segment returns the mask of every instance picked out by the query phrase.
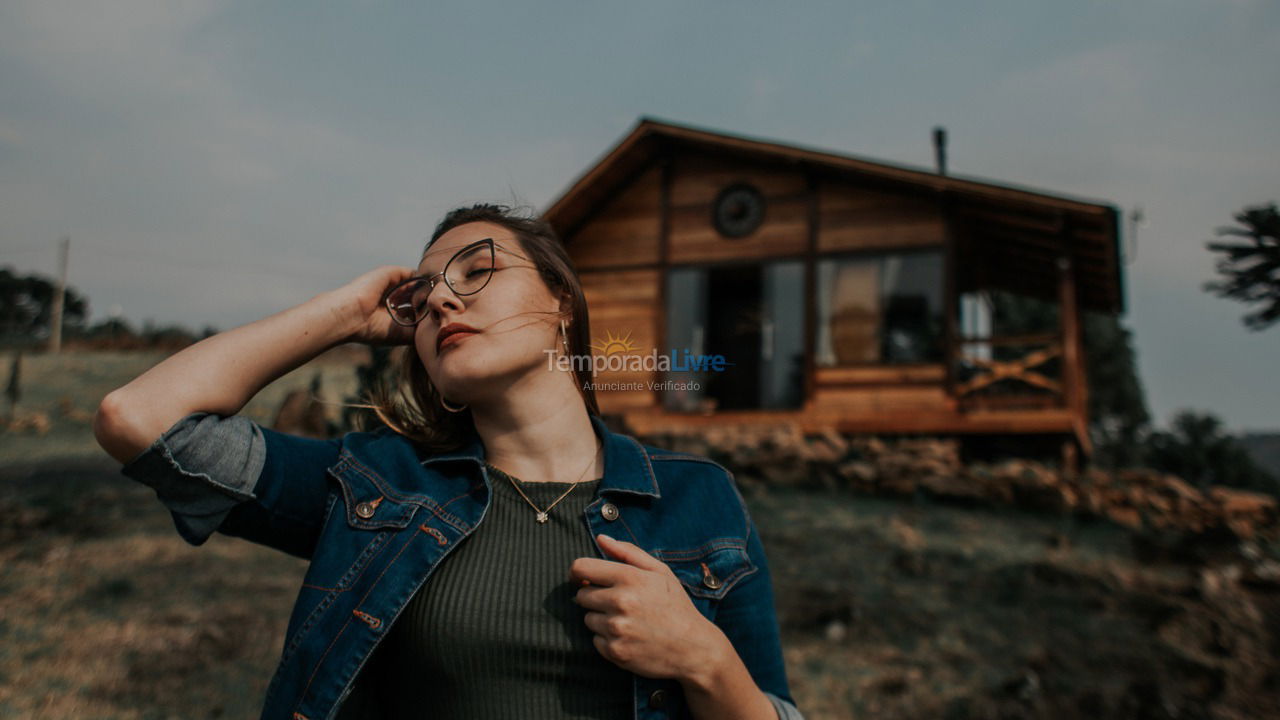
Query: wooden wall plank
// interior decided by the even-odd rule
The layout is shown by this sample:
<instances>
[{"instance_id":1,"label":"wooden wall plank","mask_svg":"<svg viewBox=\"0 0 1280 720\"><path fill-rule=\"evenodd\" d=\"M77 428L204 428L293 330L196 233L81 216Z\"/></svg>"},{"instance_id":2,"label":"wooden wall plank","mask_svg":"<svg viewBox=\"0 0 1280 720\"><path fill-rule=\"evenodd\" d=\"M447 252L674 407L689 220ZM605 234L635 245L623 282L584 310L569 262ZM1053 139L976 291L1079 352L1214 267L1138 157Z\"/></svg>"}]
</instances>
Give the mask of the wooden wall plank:
<instances>
[{"instance_id":1,"label":"wooden wall plank","mask_svg":"<svg viewBox=\"0 0 1280 720\"><path fill-rule=\"evenodd\" d=\"M580 274L590 313L592 347L600 348L611 338L626 338L633 351L627 354L646 355L660 344L656 336L659 326L659 315L662 311L658 298L661 270L588 271ZM610 391L609 386L618 383L647 383L661 380L660 373L628 370L615 371L603 370L595 374L593 381L597 386L596 396L602 412L613 413L656 406L659 401L658 394L648 390L619 389Z\"/></svg>"},{"instance_id":2,"label":"wooden wall plank","mask_svg":"<svg viewBox=\"0 0 1280 720\"><path fill-rule=\"evenodd\" d=\"M954 404L941 386L894 386L860 387L818 386L810 405L813 409L828 408L850 413L875 412L887 415L894 413L933 409L937 410L950 409Z\"/></svg>"},{"instance_id":3,"label":"wooden wall plank","mask_svg":"<svg viewBox=\"0 0 1280 720\"><path fill-rule=\"evenodd\" d=\"M819 252L863 249L944 245L945 229L943 216L936 203L930 200L864 188L850 183L824 182L819 189L819 221L817 247Z\"/></svg>"},{"instance_id":4,"label":"wooden wall plank","mask_svg":"<svg viewBox=\"0 0 1280 720\"><path fill-rule=\"evenodd\" d=\"M859 367L815 367L815 384L825 386L846 385L850 386L869 385L941 384L945 376L945 366L941 364L930 364L926 365L878 365Z\"/></svg>"},{"instance_id":5,"label":"wooden wall plank","mask_svg":"<svg viewBox=\"0 0 1280 720\"><path fill-rule=\"evenodd\" d=\"M766 198L803 195L807 191L808 181L801 171L780 167L773 167L743 161L696 154L686 154L673 158L672 206L676 207L695 206L709 207L716 196L724 187L737 182L745 182L756 186Z\"/></svg>"},{"instance_id":6,"label":"wooden wall plank","mask_svg":"<svg viewBox=\"0 0 1280 720\"><path fill-rule=\"evenodd\" d=\"M659 215L661 170L655 166L641 174L632 184L612 198L592 219L588 221L568 240L570 253L578 270L645 263L657 263L659 259L660 220Z\"/></svg>"},{"instance_id":7,"label":"wooden wall plank","mask_svg":"<svg viewBox=\"0 0 1280 720\"><path fill-rule=\"evenodd\" d=\"M627 302L656 304L658 295L659 270L641 269L640 270L582 271L579 275L589 309L594 313L598 303L623 303Z\"/></svg>"}]
</instances>

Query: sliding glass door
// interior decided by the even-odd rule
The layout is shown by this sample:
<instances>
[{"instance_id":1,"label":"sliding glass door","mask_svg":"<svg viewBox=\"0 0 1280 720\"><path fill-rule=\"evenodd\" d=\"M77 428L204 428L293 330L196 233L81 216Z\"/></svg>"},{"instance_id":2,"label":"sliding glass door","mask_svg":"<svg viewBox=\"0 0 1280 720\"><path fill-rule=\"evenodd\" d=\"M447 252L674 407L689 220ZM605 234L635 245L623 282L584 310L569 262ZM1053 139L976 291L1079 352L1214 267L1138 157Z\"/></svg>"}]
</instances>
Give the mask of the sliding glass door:
<instances>
[{"instance_id":1,"label":"sliding glass door","mask_svg":"<svg viewBox=\"0 0 1280 720\"><path fill-rule=\"evenodd\" d=\"M742 263L674 268L668 273L666 320L668 354L690 360L667 374L668 386L664 391L664 406L671 410L692 412L799 407L803 401L804 371L804 299L803 265L799 260L767 263ZM705 366L718 355L723 364L720 369Z\"/></svg>"}]
</instances>

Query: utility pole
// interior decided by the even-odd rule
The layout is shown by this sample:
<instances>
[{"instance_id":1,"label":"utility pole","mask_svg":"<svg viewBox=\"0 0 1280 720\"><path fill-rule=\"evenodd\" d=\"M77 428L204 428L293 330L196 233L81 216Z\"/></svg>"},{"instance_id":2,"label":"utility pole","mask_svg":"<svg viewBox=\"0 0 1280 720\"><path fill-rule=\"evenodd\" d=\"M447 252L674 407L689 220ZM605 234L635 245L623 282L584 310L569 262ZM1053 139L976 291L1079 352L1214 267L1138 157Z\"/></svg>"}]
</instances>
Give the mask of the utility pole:
<instances>
[{"instance_id":1,"label":"utility pole","mask_svg":"<svg viewBox=\"0 0 1280 720\"><path fill-rule=\"evenodd\" d=\"M62 324L62 318L64 307L64 298L67 281L67 275L69 248L69 237L64 236L60 241L59 250L59 261L60 269L54 293L51 315L51 329L49 343L49 351L56 354L60 352Z\"/></svg>"}]
</instances>

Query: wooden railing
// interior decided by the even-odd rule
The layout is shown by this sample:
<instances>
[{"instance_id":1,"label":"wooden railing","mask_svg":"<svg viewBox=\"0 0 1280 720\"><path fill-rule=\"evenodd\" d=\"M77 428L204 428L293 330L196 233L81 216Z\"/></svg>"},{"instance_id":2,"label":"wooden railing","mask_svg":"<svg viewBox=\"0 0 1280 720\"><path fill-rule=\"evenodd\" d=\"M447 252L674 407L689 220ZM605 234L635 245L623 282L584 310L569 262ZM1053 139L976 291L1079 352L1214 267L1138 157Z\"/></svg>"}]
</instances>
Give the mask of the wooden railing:
<instances>
[{"instance_id":1,"label":"wooden railing","mask_svg":"<svg viewBox=\"0 0 1280 720\"><path fill-rule=\"evenodd\" d=\"M961 400L976 400L996 395L1005 397L1023 395L1052 400L1055 405L1065 404L1065 392L1061 375L1064 368L1061 336L1057 334L1037 334L1031 335L996 337L958 337L953 361L955 369L952 395ZM969 348L983 346L993 347L992 355L1006 355L989 359L965 351ZM1028 352L1010 357L1008 353L1000 353L995 348L1011 348L1026 347ZM1059 360L1057 372L1047 373L1044 366L1055 358Z\"/></svg>"}]
</instances>

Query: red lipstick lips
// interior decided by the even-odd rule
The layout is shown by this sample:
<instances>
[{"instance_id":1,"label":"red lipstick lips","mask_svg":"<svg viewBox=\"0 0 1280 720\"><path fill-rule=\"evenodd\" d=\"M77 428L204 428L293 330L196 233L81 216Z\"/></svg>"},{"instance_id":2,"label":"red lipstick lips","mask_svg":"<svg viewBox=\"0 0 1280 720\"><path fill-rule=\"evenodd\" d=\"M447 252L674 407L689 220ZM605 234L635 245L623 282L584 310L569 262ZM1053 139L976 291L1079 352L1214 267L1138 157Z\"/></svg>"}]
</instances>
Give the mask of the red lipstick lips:
<instances>
[{"instance_id":1,"label":"red lipstick lips","mask_svg":"<svg viewBox=\"0 0 1280 720\"><path fill-rule=\"evenodd\" d=\"M438 332L436 340L436 348L438 353L443 348L447 339L452 335L471 334L480 332L479 330L470 326L460 323L451 323L441 328ZM453 340L450 344L458 342L458 340Z\"/></svg>"}]
</instances>

